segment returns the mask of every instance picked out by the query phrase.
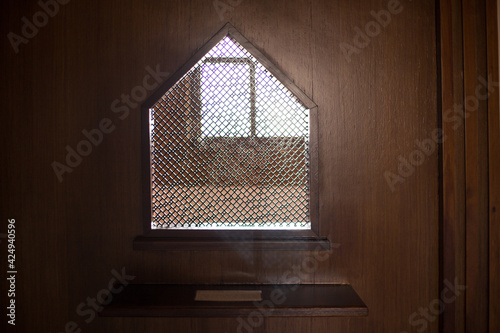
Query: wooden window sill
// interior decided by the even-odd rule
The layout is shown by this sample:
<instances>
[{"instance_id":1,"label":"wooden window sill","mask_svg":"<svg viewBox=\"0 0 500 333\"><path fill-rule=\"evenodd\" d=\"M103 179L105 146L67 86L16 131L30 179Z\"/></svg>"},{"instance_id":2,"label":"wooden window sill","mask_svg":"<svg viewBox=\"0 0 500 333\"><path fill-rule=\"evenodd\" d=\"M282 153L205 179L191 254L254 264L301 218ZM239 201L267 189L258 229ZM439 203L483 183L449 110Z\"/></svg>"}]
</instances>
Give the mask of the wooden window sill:
<instances>
[{"instance_id":1,"label":"wooden window sill","mask_svg":"<svg viewBox=\"0 0 500 333\"><path fill-rule=\"evenodd\" d=\"M104 317L230 317L245 316L257 311L264 316L304 316L308 317L327 316L368 316L368 308L350 285L344 284L294 285L159 285L132 284L125 287L122 292L114 296L110 304L106 305L100 315ZM262 301L195 301L195 295L198 290L232 290L245 291L247 295L251 291L261 291Z\"/></svg>"},{"instance_id":2,"label":"wooden window sill","mask_svg":"<svg viewBox=\"0 0 500 333\"><path fill-rule=\"evenodd\" d=\"M231 250L235 251L248 250L292 250L307 251L330 250L330 243L327 238L281 239L237 240L224 239L182 238L183 239L175 238L139 236L134 239L133 246L134 250Z\"/></svg>"}]
</instances>

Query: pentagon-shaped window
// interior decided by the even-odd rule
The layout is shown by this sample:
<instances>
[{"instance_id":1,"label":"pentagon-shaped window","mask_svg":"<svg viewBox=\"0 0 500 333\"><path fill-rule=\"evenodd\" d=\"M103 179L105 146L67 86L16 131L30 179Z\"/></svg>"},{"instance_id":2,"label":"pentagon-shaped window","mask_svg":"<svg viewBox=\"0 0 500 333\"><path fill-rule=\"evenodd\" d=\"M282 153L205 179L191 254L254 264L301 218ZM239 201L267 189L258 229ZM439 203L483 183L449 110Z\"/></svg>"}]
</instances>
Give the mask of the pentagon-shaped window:
<instances>
[{"instance_id":1,"label":"pentagon-shaped window","mask_svg":"<svg viewBox=\"0 0 500 333\"><path fill-rule=\"evenodd\" d=\"M317 107L303 92L230 25L226 26L204 46L144 104L143 113L144 127L143 144L145 164L145 227L147 232L164 231L170 232L185 231L175 235L187 235L186 231L258 231L258 235L276 236L278 231L287 231L296 236L309 236L318 232L317 163Z\"/></svg>"}]
</instances>

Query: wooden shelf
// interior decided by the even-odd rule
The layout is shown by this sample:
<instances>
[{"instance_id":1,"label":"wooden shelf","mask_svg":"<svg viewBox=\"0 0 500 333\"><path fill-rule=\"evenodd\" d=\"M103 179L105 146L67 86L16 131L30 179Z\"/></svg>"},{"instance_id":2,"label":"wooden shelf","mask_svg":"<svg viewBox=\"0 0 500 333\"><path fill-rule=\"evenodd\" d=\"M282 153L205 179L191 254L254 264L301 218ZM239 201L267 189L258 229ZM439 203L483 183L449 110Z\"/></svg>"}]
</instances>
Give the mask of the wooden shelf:
<instances>
[{"instance_id":1,"label":"wooden shelf","mask_svg":"<svg viewBox=\"0 0 500 333\"><path fill-rule=\"evenodd\" d=\"M134 250L196 250L203 251L207 250L234 251L250 250L254 251L265 250L288 250L299 251L330 250L330 243L327 238L305 239L286 239L252 240L244 240L238 239L234 240L222 239L204 239L200 238L182 239L159 237L153 237L139 236L134 239L133 246Z\"/></svg>"},{"instance_id":2,"label":"wooden shelf","mask_svg":"<svg viewBox=\"0 0 500 333\"><path fill-rule=\"evenodd\" d=\"M234 317L248 315L256 310L265 316L364 316L368 315L368 308L350 285L344 284L296 285L160 285L132 284L125 287L121 293L114 295L112 302L104 307L100 315L104 317ZM194 301L197 290L261 290L262 301Z\"/></svg>"}]
</instances>

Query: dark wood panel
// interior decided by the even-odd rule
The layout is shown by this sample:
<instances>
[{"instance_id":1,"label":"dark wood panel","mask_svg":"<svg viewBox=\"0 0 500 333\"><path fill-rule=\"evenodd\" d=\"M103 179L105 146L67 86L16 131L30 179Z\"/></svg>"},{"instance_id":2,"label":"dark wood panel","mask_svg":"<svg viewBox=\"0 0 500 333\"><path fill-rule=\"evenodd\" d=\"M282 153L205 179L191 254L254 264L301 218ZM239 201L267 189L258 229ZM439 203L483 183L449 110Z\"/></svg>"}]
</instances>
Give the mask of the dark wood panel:
<instances>
[{"instance_id":1,"label":"dark wood panel","mask_svg":"<svg viewBox=\"0 0 500 333\"><path fill-rule=\"evenodd\" d=\"M488 332L488 211L487 206L488 186L487 139L487 102L479 98L477 90L479 76L486 77L485 61L486 63L485 34L486 30L484 25L486 12L484 5L485 1L465 0L463 5L464 65L464 95L465 139L466 205L466 283L467 287L466 304L466 331L483 332ZM474 99L477 103L476 107L472 107L470 101Z\"/></svg>"},{"instance_id":2,"label":"dark wood panel","mask_svg":"<svg viewBox=\"0 0 500 333\"><path fill-rule=\"evenodd\" d=\"M294 331L307 333L311 332L315 332L313 327L311 323L313 320L309 318L289 318L288 320L284 320L276 318L266 318L265 323L265 332L287 332ZM335 327L330 327L330 331L335 331Z\"/></svg>"},{"instance_id":3,"label":"dark wood panel","mask_svg":"<svg viewBox=\"0 0 500 333\"><path fill-rule=\"evenodd\" d=\"M383 175L387 172L398 174L399 156L406 158L416 149L415 140L424 140L437 127L436 64L430 54L436 55L435 6L429 2L401 2L403 11L391 17L391 22L377 35L353 52L348 63L340 47L340 43L348 43L354 47L358 28L364 31L365 26L374 19L370 12L387 9L387 2L379 1L361 5L358 1L320 1L313 4L314 29L322 30L315 35L315 74L314 79L316 83L313 98L319 107L320 149L320 216L330 221L325 228L329 231L331 242L339 243L340 247L331 257L327 271L319 271L315 276L315 281L334 279L351 283L370 309L369 318L351 321L349 332L383 332L416 330L409 322L409 317L421 307L425 306L438 295L438 159L437 150L391 190ZM429 332L437 332L437 321L425 323ZM405 302L398 302L396 295L405 295ZM329 95L317 86L328 87ZM390 295L383 292L392 288ZM403 43L411 38L413 43ZM423 280L416 276L427 276Z\"/></svg>"},{"instance_id":4,"label":"dark wood panel","mask_svg":"<svg viewBox=\"0 0 500 333\"><path fill-rule=\"evenodd\" d=\"M445 286L444 281L456 281L465 281L465 182L464 159L464 122L461 116L455 113L455 106L463 103L463 77L457 74L463 72L462 37L462 13L460 1L440 1L440 48L441 60L440 64L441 74L441 121L445 140L442 146L442 209L440 290L444 290ZM465 297L457 297L454 302L446 305L446 309L442 315L440 325L441 331L447 333L464 332L465 315Z\"/></svg>"},{"instance_id":5,"label":"dark wood panel","mask_svg":"<svg viewBox=\"0 0 500 333\"><path fill-rule=\"evenodd\" d=\"M368 317L349 321L345 318L304 320L269 318L254 332L278 332L282 326L289 332L370 332L409 331L408 316L438 296L438 161L434 153L392 192L383 175L386 170L397 173L399 155L406 157L415 149L415 139L423 140L437 125L435 10L433 2L401 1L404 11L391 17L391 22L347 63L339 44L353 42L357 28L375 20L370 11L387 10L388 1L277 0L233 1L233 9L224 12L222 22L211 1L201 0L181 1L92 0L61 5L58 12L16 56L5 38L0 58L7 88L0 92L5 105L9 135L22 132L5 150L9 160L1 170L8 175L1 205L14 208L23 224L20 230L22 289L18 295L20 331L63 331L66 323L74 320L83 331L108 332L220 332L219 328L234 331L239 323L225 319L122 319L96 318L89 323L75 309L107 287L113 271L123 267L141 283L260 283L285 282L287 273L305 283L350 283L372 310ZM131 94L132 88L142 85L148 66L173 73L229 20L318 105L319 153L319 217L322 231L336 247L316 258L313 251L148 251L133 251L133 238L141 233L140 109L129 105L129 114L112 112L111 103ZM74 148L85 138L81 130L96 128L103 118L111 119L116 128L59 183L50 165L55 160L65 164L66 144ZM23 15L30 19L40 10L37 0L20 3L10 0L1 3L5 18L0 25L4 37L10 31L21 33ZM428 331L437 332L437 322L431 322ZM48 300L58 300L49 308Z\"/></svg>"},{"instance_id":6,"label":"dark wood panel","mask_svg":"<svg viewBox=\"0 0 500 333\"><path fill-rule=\"evenodd\" d=\"M500 331L500 285L500 176L498 170L500 170L500 113L499 92L498 88L493 85L488 102L488 124L489 146L488 152L489 158L489 332L491 333ZM492 82L499 82L499 50L498 15L500 14L497 1L488 0L486 9L487 31L487 60L488 66L487 75L491 76Z\"/></svg>"},{"instance_id":7,"label":"dark wood panel","mask_svg":"<svg viewBox=\"0 0 500 333\"><path fill-rule=\"evenodd\" d=\"M25 239L30 237L29 222L35 218L34 212L25 208L26 203L33 203L33 185L35 177L32 173L28 173L29 168L35 161L33 157L35 149L33 145L34 115L33 100L20 92L33 91L33 80L21 81L19 77L28 78L33 76L33 68L32 64L33 52L16 53L6 37L0 53L2 78L0 85L0 95L2 99L2 111L0 115L0 141L2 145L2 152L0 156L0 235L0 248L2 252L0 256L0 267L2 267L2 280L0 284L0 292L2 296L0 302L1 309L7 309L11 298L6 296L10 287L6 272L8 266L7 237L8 219L15 219L16 231L16 268L18 272L22 272L23 267L31 267L35 270L43 270L43 264L26 255L29 252L25 245ZM0 10L14 17L21 17L25 11L30 10L31 5L27 3L5 3L0 3ZM0 331L7 332L27 330L27 324L17 319L15 328L8 324L7 310L2 310L2 319L0 323ZM34 273L25 272L16 276L16 287L28 285L34 281ZM13 29L11 20L1 19L0 28L5 37ZM28 310L21 305L19 294L16 298L16 319L28 314ZM47 290L33 290L33 295L38 298L42 298L47 295ZM47 326L49 318L39 318ZM38 239L36 245L41 245L46 240ZM24 43L19 48L24 51Z\"/></svg>"},{"instance_id":8,"label":"dark wood panel","mask_svg":"<svg viewBox=\"0 0 500 333\"><path fill-rule=\"evenodd\" d=\"M311 321L311 333L316 332L336 332L340 333L347 332L356 332L351 329L350 322L354 319L343 320L336 318L312 318Z\"/></svg>"}]
</instances>

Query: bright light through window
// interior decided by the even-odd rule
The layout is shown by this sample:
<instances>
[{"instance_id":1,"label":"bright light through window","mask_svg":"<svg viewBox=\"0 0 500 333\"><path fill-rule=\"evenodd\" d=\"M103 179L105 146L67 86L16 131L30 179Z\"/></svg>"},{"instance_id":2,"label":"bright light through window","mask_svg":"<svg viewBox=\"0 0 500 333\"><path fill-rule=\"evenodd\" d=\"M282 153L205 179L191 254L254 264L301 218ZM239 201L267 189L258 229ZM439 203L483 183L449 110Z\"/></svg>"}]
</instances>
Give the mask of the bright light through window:
<instances>
[{"instance_id":1,"label":"bright light through window","mask_svg":"<svg viewBox=\"0 0 500 333\"><path fill-rule=\"evenodd\" d=\"M151 141L151 227L171 229L187 228L200 229L311 229L310 198L310 167L309 134L310 110L279 80L236 40L226 37L219 42L206 54L199 59L150 109ZM288 78L285 83L292 85Z\"/></svg>"},{"instance_id":2,"label":"bright light through window","mask_svg":"<svg viewBox=\"0 0 500 333\"><path fill-rule=\"evenodd\" d=\"M220 136L225 137L246 137L251 135L251 118L250 95L249 83L250 73L250 66L245 63L222 63L217 62L203 64L201 78L202 126L202 135L208 137ZM215 117L222 120L214 125L207 120Z\"/></svg>"},{"instance_id":3,"label":"bright light through window","mask_svg":"<svg viewBox=\"0 0 500 333\"><path fill-rule=\"evenodd\" d=\"M247 53L240 49L230 38L226 37L204 57L201 69L202 137L291 137L308 136L307 130L296 122L297 114L302 114L307 122L308 116L300 102L259 63L253 62ZM210 123L209 119L219 118L221 120L216 124Z\"/></svg>"}]
</instances>

